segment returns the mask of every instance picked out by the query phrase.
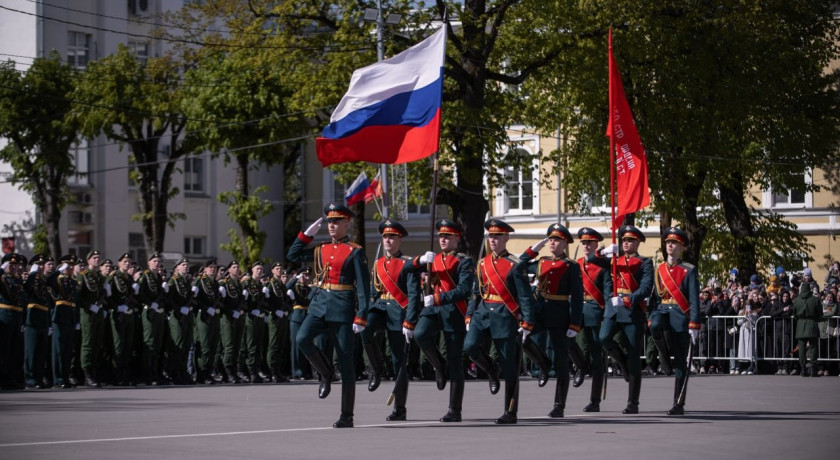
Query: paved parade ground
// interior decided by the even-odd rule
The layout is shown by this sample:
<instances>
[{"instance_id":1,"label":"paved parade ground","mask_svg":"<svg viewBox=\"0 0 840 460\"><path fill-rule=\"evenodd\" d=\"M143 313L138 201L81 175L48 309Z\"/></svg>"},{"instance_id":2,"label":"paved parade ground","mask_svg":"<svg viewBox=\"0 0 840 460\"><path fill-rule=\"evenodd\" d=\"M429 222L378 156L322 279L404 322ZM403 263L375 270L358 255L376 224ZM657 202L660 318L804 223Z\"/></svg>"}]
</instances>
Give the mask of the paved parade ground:
<instances>
[{"instance_id":1,"label":"paved parade ground","mask_svg":"<svg viewBox=\"0 0 840 460\"><path fill-rule=\"evenodd\" d=\"M796 376L700 376L690 380L685 417L664 416L672 401L673 378L655 377L643 379L639 415L621 415L628 387L621 378L609 378L609 393L598 414L580 411L588 401L590 379L580 388L570 388L565 419L548 419L553 401L554 381L541 390L533 379L523 379L518 425L496 426L492 421L502 413L502 395L490 395L486 381L467 381L462 423L444 424L437 421L446 411L449 390L438 391L433 381L412 382L409 391L407 422L384 422L391 409L385 405L392 383L384 380L379 390L369 394L365 382L358 384L354 429L331 429L339 413L340 385L333 385L333 393L325 400L317 399L317 383L309 381L278 385L225 385L182 387L150 387L0 392L0 460L47 458L70 459L339 459L541 459L670 458L737 459L741 458L826 459L840 456L840 379L836 377L804 378Z\"/></svg>"}]
</instances>

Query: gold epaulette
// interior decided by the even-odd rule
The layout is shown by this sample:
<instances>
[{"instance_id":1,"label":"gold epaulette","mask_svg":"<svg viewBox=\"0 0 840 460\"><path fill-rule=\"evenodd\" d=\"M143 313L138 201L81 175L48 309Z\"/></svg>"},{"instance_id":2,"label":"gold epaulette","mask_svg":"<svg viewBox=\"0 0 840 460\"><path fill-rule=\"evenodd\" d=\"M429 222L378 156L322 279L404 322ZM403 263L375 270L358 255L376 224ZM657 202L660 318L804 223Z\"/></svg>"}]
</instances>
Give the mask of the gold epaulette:
<instances>
[{"instance_id":1,"label":"gold epaulette","mask_svg":"<svg viewBox=\"0 0 840 460\"><path fill-rule=\"evenodd\" d=\"M355 248L359 249L363 248L361 246L354 242L349 241L346 243Z\"/></svg>"}]
</instances>

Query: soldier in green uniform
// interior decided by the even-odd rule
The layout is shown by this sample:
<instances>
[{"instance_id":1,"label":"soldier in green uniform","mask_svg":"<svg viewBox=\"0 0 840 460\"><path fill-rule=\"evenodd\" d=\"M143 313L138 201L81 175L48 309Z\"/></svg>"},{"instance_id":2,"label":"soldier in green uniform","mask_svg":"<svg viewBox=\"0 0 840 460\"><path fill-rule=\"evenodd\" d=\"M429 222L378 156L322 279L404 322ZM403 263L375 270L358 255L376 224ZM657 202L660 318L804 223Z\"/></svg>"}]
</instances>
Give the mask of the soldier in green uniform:
<instances>
[{"instance_id":1,"label":"soldier in green uniform","mask_svg":"<svg viewBox=\"0 0 840 460\"><path fill-rule=\"evenodd\" d=\"M822 317L822 311L819 296L812 293L812 282L803 282L800 286L800 292L793 302L793 313L795 320L795 336L797 340L798 358L803 377L812 376L818 376L815 366L817 359L819 332L818 322Z\"/></svg>"},{"instance_id":2,"label":"soldier in green uniform","mask_svg":"<svg viewBox=\"0 0 840 460\"><path fill-rule=\"evenodd\" d=\"M220 296L219 286L215 276L217 265L215 259L210 259L202 266L202 272L193 282L191 290L193 294L192 301L195 314L195 327L194 332L196 339L195 345L196 381L202 384L216 384L211 374L215 360L219 339L219 320L217 316Z\"/></svg>"},{"instance_id":3,"label":"soldier in green uniform","mask_svg":"<svg viewBox=\"0 0 840 460\"><path fill-rule=\"evenodd\" d=\"M176 262L172 275L166 284L166 302L169 315L168 324L169 331L167 348L167 361L166 366L169 375L173 380L175 384L182 385L194 383L187 370L188 353L193 343L194 316L191 309L193 292L190 287L189 277L189 262L186 258L182 258Z\"/></svg>"},{"instance_id":4,"label":"soldier in green uniform","mask_svg":"<svg viewBox=\"0 0 840 460\"><path fill-rule=\"evenodd\" d=\"M169 286L163 280L160 274L161 255L156 252L148 257L147 268L141 272L137 281L139 288L137 298L139 305L142 323L143 351L143 359L146 384L154 386L167 382L161 376L161 360L166 332L166 314L164 297Z\"/></svg>"},{"instance_id":5,"label":"soldier in green uniform","mask_svg":"<svg viewBox=\"0 0 840 460\"><path fill-rule=\"evenodd\" d=\"M364 249L348 241L347 233L353 213L345 206L330 204L324 210L328 224L330 241L319 244L314 248L314 257L316 284L307 314L296 338L298 346L321 376L319 398L326 398L330 392L333 369L331 362L314 343L315 337L325 332L329 335L337 351L342 381L341 415L332 427L339 428L352 427L355 395L354 334L364 331L369 305L369 271ZM287 259L294 262L303 260L308 245L321 228L322 217L298 236L289 249Z\"/></svg>"},{"instance_id":6,"label":"soldier in green uniform","mask_svg":"<svg viewBox=\"0 0 840 460\"><path fill-rule=\"evenodd\" d=\"M293 306L289 315L290 331L290 349L291 360L290 367L293 377L299 379L307 378L309 373L305 361L297 345L296 338L300 327L306 317L311 289L311 268L307 266L301 268L296 276L292 277L287 284L287 296L292 300Z\"/></svg>"},{"instance_id":7,"label":"soldier in green uniform","mask_svg":"<svg viewBox=\"0 0 840 460\"><path fill-rule=\"evenodd\" d=\"M104 331L106 325L107 311L103 305L105 294L104 290L105 280L101 273L99 264L101 255L99 251L93 250L87 254L86 259L88 266L79 273L76 277L78 288L76 304L80 314L81 336L81 365L85 379L85 385L100 388L99 374L103 351Z\"/></svg>"},{"instance_id":8,"label":"soldier in green uniform","mask_svg":"<svg viewBox=\"0 0 840 460\"><path fill-rule=\"evenodd\" d=\"M282 279L285 270L280 262L275 262L271 268L271 275L263 287L263 293L265 297L268 328L267 361L272 381L276 383L283 383L289 380L283 375L282 366L284 361L282 352L288 347L289 324L288 314L290 307L290 300L287 294L287 288Z\"/></svg>"},{"instance_id":9,"label":"soldier in green uniform","mask_svg":"<svg viewBox=\"0 0 840 460\"><path fill-rule=\"evenodd\" d=\"M52 258L40 254L33 257L29 273L24 284L25 292L27 301L24 338L25 342L24 372L25 386L30 389L40 389L47 388L45 381L45 375L51 313L50 309L51 299L48 289L47 276L53 271L54 263Z\"/></svg>"},{"instance_id":10,"label":"soldier in green uniform","mask_svg":"<svg viewBox=\"0 0 840 460\"><path fill-rule=\"evenodd\" d=\"M18 342L21 336L24 322L24 308L22 304L25 300L24 286L19 277L22 266L22 256L12 253L3 256L0 271L0 390L14 390L24 388L18 380L18 375L22 367L21 357Z\"/></svg>"},{"instance_id":11,"label":"soldier in green uniform","mask_svg":"<svg viewBox=\"0 0 840 460\"><path fill-rule=\"evenodd\" d=\"M260 280L264 269L262 263L258 261L251 265L251 275L243 279L242 287L245 298L247 315L245 323L246 364L251 383L262 383L265 381L259 373L264 353L263 346L267 310L266 297Z\"/></svg>"},{"instance_id":12,"label":"soldier in green uniform","mask_svg":"<svg viewBox=\"0 0 840 460\"><path fill-rule=\"evenodd\" d=\"M107 278L105 286L107 301L110 307L111 315L111 328L114 348L113 365L115 373L115 385L120 386L133 385L130 369L130 360L134 350L135 319L134 297L139 291L139 286L128 272L132 262L129 253L123 253L118 260L118 269Z\"/></svg>"},{"instance_id":13,"label":"soldier in green uniform","mask_svg":"<svg viewBox=\"0 0 840 460\"><path fill-rule=\"evenodd\" d=\"M368 326L362 335L365 350L371 363L372 371L369 384L369 390L374 391L379 385L384 366L377 345L374 341L374 333L385 329L390 347L393 368L397 374L407 358L405 351L406 347L414 333L415 326L419 318L421 297L420 276L412 267L412 258L403 255L400 249L402 240L409 232L398 222L388 219L379 225L384 255L375 261L372 276L372 293L373 303L367 317ZM393 412L386 417L386 421L406 420L406 405L408 386L407 374L399 383L399 387L394 390L395 399Z\"/></svg>"},{"instance_id":14,"label":"soldier in green uniform","mask_svg":"<svg viewBox=\"0 0 840 460\"><path fill-rule=\"evenodd\" d=\"M624 254L612 261L616 266L617 274L613 282L618 295L610 298L605 307L605 312L599 338L604 348L618 364L629 386L628 393L628 403L622 413L626 414L637 414L641 384L641 371L640 358L644 344L643 336L646 320L646 300L650 295L653 284L653 266L652 259L637 254L639 243L645 241L645 236L637 227L627 225L618 230ZM613 339L617 331L621 332L626 340L627 348L626 354ZM602 251L604 255L615 256L617 251L614 244Z\"/></svg>"},{"instance_id":15,"label":"soldier in green uniform","mask_svg":"<svg viewBox=\"0 0 840 460\"><path fill-rule=\"evenodd\" d=\"M246 306L246 298L247 292L240 283L241 272L239 263L234 259L228 264L225 277L219 280L219 291L222 298L220 305L220 315L221 359L223 368L222 379L224 383L232 382L239 385L242 381L237 372L240 349L245 328L245 319L244 314Z\"/></svg>"},{"instance_id":16,"label":"soldier in green uniform","mask_svg":"<svg viewBox=\"0 0 840 460\"><path fill-rule=\"evenodd\" d=\"M550 418L563 418L569 386L569 375L568 362L570 343L582 328L582 305L583 289L579 264L567 257L567 249L574 239L564 225L554 224L547 229L546 238L528 249L522 255L516 269L536 276L537 285L533 331L547 330L554 350L554 367L557 377L553 410L549 414ZM526 338L532 332L523 326L521 330L526 352L530 343L534 343ZM547 242L550 255L537 259L539 250ZM523 283L520 288L523 292L529 288L526 276L518 278ZM539 348L529 354L537 363L541 358Z\"/></svg>"},{"instance_id":17,"label":"soldier in green uniform","mask_svg":"<svg viewBox=\"0 0 840 460\"><path fill-rule=\"evenodd\" d=\"M688 235L678 227L670 227L662 236L665 243L666 261L657 266L654 276L654 290L651 297L650 312L650 327L651 335L659 353L659 357L664 367L673 368L675 372L675 382L673 406L666 414L671 415L683 415L688 377L687 359L690 348L689 340L697 345L700 330L699 285L696 268L692 265L679 259L688 244ZM670 362L671 353L674 357L673 367L666 364Z\"/></svg>"},{"instance_id":18,"label":"soldier in green uniform","mask_svg":"<svg viewBox=\"0 0 840 460\"><path fill-rule=\"evenodd\" d=\"M73 277L74 266L77 258L73 255L65 255L59 261L59 268L48 276L47 282L51 296L52 312L51 318L52 336L52 366L54 385L65 389L74 387L70 379L71 371L71 358L74 352L74 344L75 326L79 321L79 312L75 304L77 285Z\"/></svg>"}]
</instances>

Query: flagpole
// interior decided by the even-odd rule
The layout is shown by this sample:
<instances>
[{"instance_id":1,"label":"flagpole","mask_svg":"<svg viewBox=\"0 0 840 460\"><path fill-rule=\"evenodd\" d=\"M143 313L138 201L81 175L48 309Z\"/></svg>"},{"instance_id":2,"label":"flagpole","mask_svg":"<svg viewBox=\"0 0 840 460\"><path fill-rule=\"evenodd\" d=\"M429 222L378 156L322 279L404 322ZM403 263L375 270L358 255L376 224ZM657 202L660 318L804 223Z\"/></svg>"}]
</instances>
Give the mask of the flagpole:
<instances>
[{"instance_id":1,"label":"flagpole","mask_svg":"<svg viewBox=\"0 0 840 460\"><path fill-rule=\"evenodd\" d=\"M435 229L436 213L436 205L437 189L439 169L440 133L442 129L442 117L439 117L438 138L438 143L437 148L433 156L433 179L431 195L431 209L430 215L431 219L430 226L430 244L429 251L434 252ZM448 13L445 6L442 21L442 26L444 29L444 54L443 65L445 68L446 46ZM427 266L427 271L429 278L426 284L426 294L431 293L431 262ZM441 84L441 114L442 116L443 89L443 84Z\"/></svg>"},{"instance_id":2,"label":"flagpole","mask_svg":"<svg viewBox=\"0 0 840 460\"><path fill-rule=\"evenodd\" d=\"M610 26L608 38L608 111L609 109L608 124L610 127L610 185L611 225L612 241L613 246L617 244L615 218L616 220L615 197L615 170L616 166L615 157L615 142L614 115L613 88L614 84L613 79L613 51L612 30ZM617 272L617 254L613 253L612 273L613 279L613 296L616 297L618 293Z\"/></svg>"}]
</instances>

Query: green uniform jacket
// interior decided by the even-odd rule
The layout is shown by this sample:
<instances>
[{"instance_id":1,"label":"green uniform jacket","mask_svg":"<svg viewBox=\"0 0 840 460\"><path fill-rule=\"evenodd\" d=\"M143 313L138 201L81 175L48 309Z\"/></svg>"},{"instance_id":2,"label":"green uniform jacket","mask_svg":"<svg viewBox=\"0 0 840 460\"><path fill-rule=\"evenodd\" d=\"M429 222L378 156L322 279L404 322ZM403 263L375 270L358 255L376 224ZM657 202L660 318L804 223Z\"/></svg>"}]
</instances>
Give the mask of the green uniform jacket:
<instances>
[{"instance_id":1,"label":"green uniform jacket","mask_svg":"<svg viewBox=\"0 0 840 460\"><path fill-rule=\"evenodd\" d=\"M800 292L797 298L793 302L794 317L796 318L795 335L796 339L816 338L819 337L818 321L822 316L822 311L821 304L818 298L811 293L810 283L802 283Z\"/></svg>"},{"instance_id":2,"label":"green uniform jacket","mask_svg":"<svg viewBox=\"0 0 840 460\"><path fill-rule=\"evenodd\" d=\"M168 281L169 288L166 297L166 308L177 318L182 318L183 316L180 311L181 307L191 307L191 302L192 292L187 278L178 274L173 274Z\"/></svg>"},{"instance_id":3,"label":"green uniform jacket","mask_svg":"<svg viewBox=\"0 0 840 460\"><path fill-rule=\"evenodd\" d=\"M226 291L226 295L222 300L220 304L223 316L224 315L232 318L234 311L242 311L246 306L246 302L242 293L243 287L239 281L228 276L219 281L219 286L224 287Z\"/></svg>"},{"instance_id":4,"label":"green uniform jacket","mask_svg":"<svg viewBox=\"0 0 840 460\"><path fill-rule=\"evenodd\" d=\"M77 275L76 280L78 285L77 298L77 308L89 308L92 304L99 303L104 295L103 287L105 280L103 275L99 272L88 269L84 269Z\"/></svg>"},{"instance_id":5,"label":"green uniform jacket","mask_svg":"<svg viewBox=\"0 0 840 460\"><path fill-rule=\"evenodd\" d=\"M47 282L51 293L52 317L52 321L58 324L74 324L80 321L79 309L74 306L76 302L77 292L77 284L75 280L54 270L48 277Z\"/></svg>"},{"instance_id":6,"label":"green uniform jacket","mask_svg":"<svg viewBox=\"0 0 840 460\"><path fill-rule=\"evenodd\" d=\"M132 277L126 273L122 272L118 270L112 275L108 277L106 282L111 285L111 296L105 299L113 312L117 312L119 305L125 305L129 308L128 313L132 313L134 305L134 291L132 286L134 283Z\"/></svg>"},{"instance_id":7,"label":"green uniform jacket","mask_svg":"<svg viewBox=\"0 0 840 460\"><path fill-rule=\"evenodd\" d=\"M204 274L202 274L193 281L193 287L197 287L197 294L192 298L194 311L198 312L207 313L207 309L210 308L218 309L218 300L220 296L218 289L219 285L215 279Z\"/></svg>"},{"instance_id":8,"label":"green uniform jacket","mask_svg":"<svg viewBox=\"0 0 840 460\"><path fill-rule=\"evenodd\" d=\"M39 272L29 274L24 285L28 304L35 304L41 307L47 308L47 311L37 308L26 308L26 326L41 329L45 329L49 327L51 320L49 308L51 301L46 280L44 276Z\"/></svg>"},{"instance_id":9,"label":"green uniform jacket","mask_svg":"<svg viewBox=\"0 0 840 460\"><path fill-rule=\"evenodd\" d=\"M378 276L376 265L379 259L375 262L372 277L371 294L373 301L371 308L385 311L388 316L387 326L389 330L401 331L403 326L414 327L418 320L422 306L420 275L414 271L412 259L400 253L391 258L382 257L386 264L393 263L403 263L397 277L394 281L401 291L406 295L408 302L405 308L401 307L396 300L382 298L385 288Z\"/></svg>"},{"instance_id":10,"label":"green uniform jacket","mask_svg":"<svg viewBox=\"0 0 840 460\"><path fill-rule=\"evenodd\" d=\"M159 308L165 308L164 296L164 292L162 288L162 279L160 275L147 269L143 271L137 282L140 287L137 297L139 304L151 308L153 303L157 303Z\"/></svg>"}]
</instances>

